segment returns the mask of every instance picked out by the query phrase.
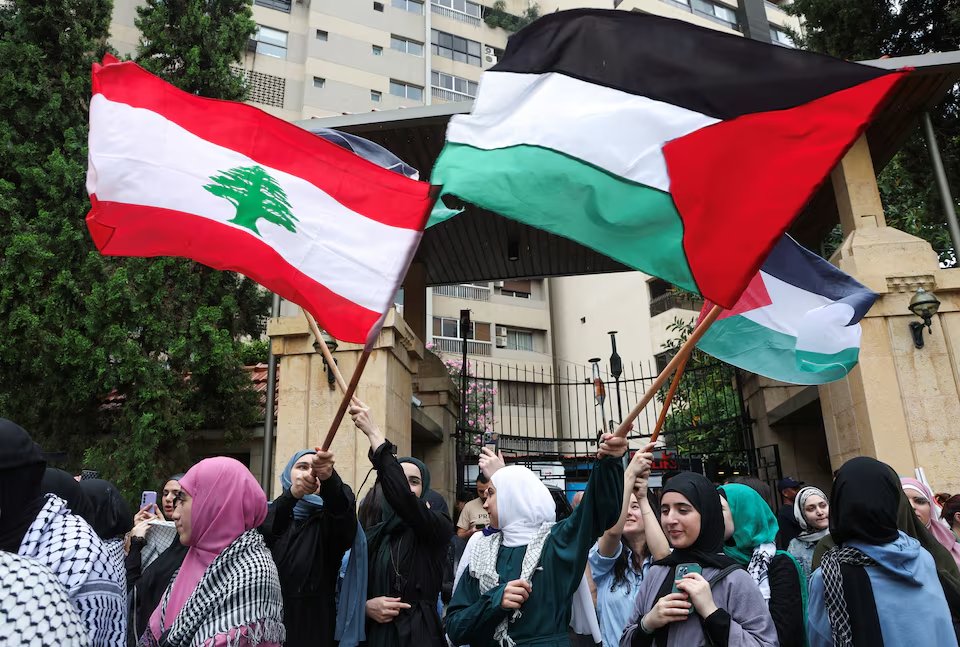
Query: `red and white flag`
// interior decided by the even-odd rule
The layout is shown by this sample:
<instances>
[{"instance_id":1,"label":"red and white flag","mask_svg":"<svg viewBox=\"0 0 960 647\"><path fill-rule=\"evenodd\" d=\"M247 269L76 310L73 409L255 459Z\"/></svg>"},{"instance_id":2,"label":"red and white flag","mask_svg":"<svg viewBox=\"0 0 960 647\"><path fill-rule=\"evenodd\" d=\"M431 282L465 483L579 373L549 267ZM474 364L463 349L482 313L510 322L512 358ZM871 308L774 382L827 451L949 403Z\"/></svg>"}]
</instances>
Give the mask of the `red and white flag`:
<instances>
[{"instance_id":1,"label":"red and white flag","mask_svg":"<svg viewBox=\"0 0 960 647\"><path fill-rule=\"evenodd\" d=\"M312 313L323 328L337 339L364 344L390 306L420 240L433 201L429 185L388 171L315 135L249 105L198 97L181 91L132 63L108 58L93 67L93 95L90 108L88 191L93 206L85 221L100 253L119 256L182 256L221 270L236 270Z\"/></svg>"}]
</instances>

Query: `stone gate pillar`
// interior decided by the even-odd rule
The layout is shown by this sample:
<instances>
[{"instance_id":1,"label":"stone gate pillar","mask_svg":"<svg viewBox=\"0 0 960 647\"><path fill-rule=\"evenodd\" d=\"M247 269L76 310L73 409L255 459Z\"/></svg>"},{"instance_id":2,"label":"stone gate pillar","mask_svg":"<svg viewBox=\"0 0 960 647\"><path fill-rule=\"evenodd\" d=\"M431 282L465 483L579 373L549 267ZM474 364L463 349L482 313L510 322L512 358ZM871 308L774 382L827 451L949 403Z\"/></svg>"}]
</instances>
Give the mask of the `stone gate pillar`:
<instances>
[{"instance_id":1,"label":"stone gate pillar","mask_svg":"<svg viewBox=\"0 0 960 647\"><path fill-rule=\"evenodd\" d=\"M922 466L934 488L953 492L960 488L960 442L960 376L957 371L960 355L960 270L940 270L937 256L928 242L886 225L870 151L863 136L833 171L832 177L845 241L830 260L881 296L862 322L863 333L859 365L843 380L819 387L827 443L833 470L855 455L873 456L893 466L902 475L912 474L915 467ZM907 310L910 299L918 287L935 292L942 304L923 349L915 349L908 324L916 318Z\"/></svg>"}]
</instances>

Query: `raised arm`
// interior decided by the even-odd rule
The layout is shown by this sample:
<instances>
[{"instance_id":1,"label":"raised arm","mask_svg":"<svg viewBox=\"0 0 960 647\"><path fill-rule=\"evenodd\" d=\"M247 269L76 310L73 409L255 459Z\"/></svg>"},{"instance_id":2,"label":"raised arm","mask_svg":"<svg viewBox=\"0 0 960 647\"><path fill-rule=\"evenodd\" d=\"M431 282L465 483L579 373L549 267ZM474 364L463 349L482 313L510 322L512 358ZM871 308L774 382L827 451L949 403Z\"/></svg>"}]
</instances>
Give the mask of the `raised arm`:
<instances>
[{"instance_id":1,"label":"raised arm","mask_svg":"<svg viewBox=\"0 0 960 647\"><path fill-rule=\"evenodd\" d=\"M646 478L649 473L653 455L649 452L653 445L649 445L642 450L636 452L625 470L622 502L620 516L615 524L604 532L598 542L598 553L604 557L612 557L617 554L618 546L627 518L631 503L631 499L640 478L643 482L644 498L646 490Z\"/></svg>"}]
</instances>

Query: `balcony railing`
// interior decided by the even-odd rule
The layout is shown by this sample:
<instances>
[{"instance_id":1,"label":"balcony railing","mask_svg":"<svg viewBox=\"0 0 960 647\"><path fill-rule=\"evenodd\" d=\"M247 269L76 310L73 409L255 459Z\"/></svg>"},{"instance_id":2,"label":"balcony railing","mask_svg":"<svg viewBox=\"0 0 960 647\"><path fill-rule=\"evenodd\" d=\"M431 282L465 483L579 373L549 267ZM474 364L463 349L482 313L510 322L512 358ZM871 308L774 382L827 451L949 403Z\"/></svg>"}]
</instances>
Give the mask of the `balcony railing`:
<instances>
[{"instance_id":1,"label":"balcony railing","mask_svg":"<svg viewBox=\"0 0 960 647\"><path fill-rule=\"evenodd\" d=\"M702 309L703 303L702 299L692 294L669 292L653 298L650 302L650 316L652 317L672 309L678 309L694 311L698 311Z\"/></svg>"},{"instance_id":2,"label":"balcony railing","mask_svg":"<svg viewBox=\"0 0 960 647\"><path fill-rule=\"evenodd\" d=\"M455 102L468 101L475 98L467 94L452 91L445 89L432 86L432 94L433 98L443 100L441 101Z\"/></svg>"},{"instance_id":3,"label":"balcony railing","mask_svg":"<svg viewBox=\"0 0 960 647\"><path fill-rule=\"evenodd\" d=\"M439 337L434 336L433 339L434 348L438 351L447 353L458 354L462 353L462 346L463 340L455 338ZM467 355L487 356L491 355L492 346L491 342L467 340Z\"/></svg>"},{"instance_id":4,"label":"balcony railing","mask_svg":"<svg viewBox=\"0 0 960 647\"><path fill-rule=\"evenodd\" d=\"M291 0L255 0L255 4L264 7L290 13L291 9Z\"/></svg>"},{"instance_id":5,"label":"balcony railing","mask_svg":"<svg viewBox=\"0 0 960 647\"><path fill-rule=\"evenodd\" d=\"M454 298L481 301L489 301L491 291L489 287L485 287L469 285L457 284L455 285L449 285L437 286L433 288L434 295L444 296Z\"/></svg>"},{"instance_id":6,"label":"balcony railing","mask_svg":"<svg viewBox=\"0 0 960 647\"><path fill-rule=\"evenodd\" d=\"M441 16L478 27L481 25L481 19L472 15L435 4L431 2L431 8L433 12Z\"/></svg>"}]
</instances>

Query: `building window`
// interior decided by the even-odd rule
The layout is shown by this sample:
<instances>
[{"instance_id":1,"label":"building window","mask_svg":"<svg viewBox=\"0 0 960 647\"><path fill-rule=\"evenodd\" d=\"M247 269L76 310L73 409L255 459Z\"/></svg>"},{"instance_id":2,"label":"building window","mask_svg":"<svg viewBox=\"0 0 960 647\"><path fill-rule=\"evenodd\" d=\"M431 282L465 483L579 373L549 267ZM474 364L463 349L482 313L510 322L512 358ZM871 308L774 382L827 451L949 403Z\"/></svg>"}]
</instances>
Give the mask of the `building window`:
<instances>
[{"instance_id":1,"label":"building window","mask_svg":"<svg viewBox=\"0 0 960 647\"><path fill-rule=\"evenodd\" d=\"M254 4L260 6L285 12L290 14L291 6L291 0L254 0Z\"/></svg>"},{"instance_id":2,"label":"building window","mask_svg":"<svg viewBox=\"0 0 960 647\"><path fill-rule=\"evenodd\" d=\"M530 351L534 351L534 335L533 331L513 328L506 328L506 348L510 350Z\"/></svg>"},{"instance_id":3,"label":"building window","mask_svg":"<svg viewBox=\"0 0 960 647\"><path fill-rule=\"evenodd\" d=\"M383 47L378 45L372 45L372 54L375 56L382 56L383 52Z\"/></svg>"},{"instance_id":4,"label":"building window","mask_svg":"<svg viewBox=\"0 0 960 647\"><path fill-rule=\"evenodd\" d=\"M423 88L415 85L392 79L390 81L390 94L416 101L423 101Z\"/></svg>"},{"instance_id":5,"label":"building window","mask_svg":"<svg viewBox=\"0 0 960 647\"><path fill-rule=\"evenodd\" d=\"M436 55L456 61L481 66L481 46L479 42L460 37L444 32L431 29L431 36L432 52Z\"/></svg>"},{"instance_id":6,"label":"building window","mask_svg":"<svg viewBox=\"0 0 960 647\"><path fill-rule=\"evenodd\" d=\"M676 355L676 350L669 350L660 353L654 356L656 369L658 374L664 371L671 360Z\"/></svg>"},{"instance_id":7,"label":"building window","mask_svg":"<svg viewBox=\"0 0 960 647\"><path fill-rule=\"evenodd\" d=\"M378 12L383 12L384 10L384 4L381 2L373 2L373 9Z\"/></svg>"},{"instance_id":8,"label":"building window","mask_svg":"<svg viewBox=\"0 0 960 647\"><path fill-rule=\"evenodd\" d=\"M517 298L530 299L532 294L532 281L528 280L504 280L500 290L500 295Z\"/></svg>"},{"instance_id":9,"label":"building window","mask_svg":"<svg viewBox=\"0 0 960 647\"><path fill-rule=\"evenodd\" d=\"M325 85L325 78L314 76L313 79L313 84L315 88L319 88L322 89Z\"/></svg>"},{"instance_id":10,"label":"building window","mask_svg":"<svg viewBox=\"0 0 960 647\"><path fill-rule=\"evenodd\" d=\"M371 90L371 101L376 102L381 102L382 95L381 91Z\"/></svg>"},{"instance_id":11,"label":"building window","mask_svg":"<svg viewBox=\"0 0 960 647\"><path fill-rule=\"evenodd\" d=\"M424 5L423 0L392 0L391 5L395 8L422 15L424 11Z\"/></svg>"},{"instance_id":12,"label":"building window","mask_svg":"<svg viewBox=\"0 0 960 647\"><path fill-rule=\"evenodd\" d=\"M433 4L466 14L472 17L481 18L481 5L467 0L432 0Z\"/></svg>"},{"instance_id":13,"label":"building window","mask_svg":"<svg viewBox=\"0 0 960 647\"><path fill-rule=\"evenodd\" d=\"M287 51L287 32L282 31L259 25L254 35L254 40L256 43L256 53L262 54L279 58L286 59Z\"/></svg>"},{"instance_id":14,"label":"building window","mask_svg":"<svg viewBox=\"0 0 960 647\"><path fill-rule=\"evenodd\" d=\"M778 45L791 48L797 47L788 34L788 33L778 28L771 26L770 30L771 42Z\"/></svg>"},{"instance_id":15,"label":"building window","mask_svg":"<svg viewBox=\"0 0 960 647\"><path fill-rule=\"evenodd\" d=\"M460 323L459 319L440 317L433 317L433 336L454 339L461 339ZM491 342L491 323L477 322L471 321L470 328L467 335L467 339L487 342Z\"/></svg>"},{"instance_id":16,"label":"building window","mask_svg":"<svg viewBox=\"0 0 960 647\"><path fill-rule=\"evenodd\" d=\"M421 57L423 56L423 43L401 37L395 35L391 35L391 48L398 51Z\"/></svg>"},{"instance_id":17,"label":"building window","mask_svg":"<svg viewBox=\"0 0 960 647\"><path fill-rule=\"evenodd\" d=\"M713 19L734 29L738 29L738 23L735 10L729 7L706 0L690 0L692 8L694 13Z\"/></svg>"},{"instance_id":18,"label":"building window","mask_svg":"<svg viewBox=\"0 0 960 647\"><path fill-rule=\"evenodd\" d=\"M478 86L476 82L456 76L432 70L431 79L432 88L448 92L452 96L446 97L440 97L448 100L463 100L476 97Z\"/></svg>"},{"instance_id":19,"label":"building window","mask_svg":"<svg viewBox=\"0 0 960 647\"><path fill-rule=\"evenodd\" d=\"M328 41L328 32L324 30L317 29L316 32L316 39L322 41Z\"/></svg>"},{"instance_id":20,"label":"building window","mask_svg":"<svg viewBox=\"0 0 960 647\"><path fill-rule=\"evenodd\" d=\"M682 7L695 14L708 18L735 30L739 30L739 26L736 15L735 9L725 5L708 0L661 0L669 4Z\"/></svg>"},{"instance_id":21,"label":"building window","mask_svg":"<svg viewBox=\"0 0 960 647\"><path fill-rule=\"evenodd\" d=\"M503 406L511 406L529 408L547 408L549 403L549 386L544 384L501 380L498 385L498 392Z\"/></svg>"}]
</instances>

